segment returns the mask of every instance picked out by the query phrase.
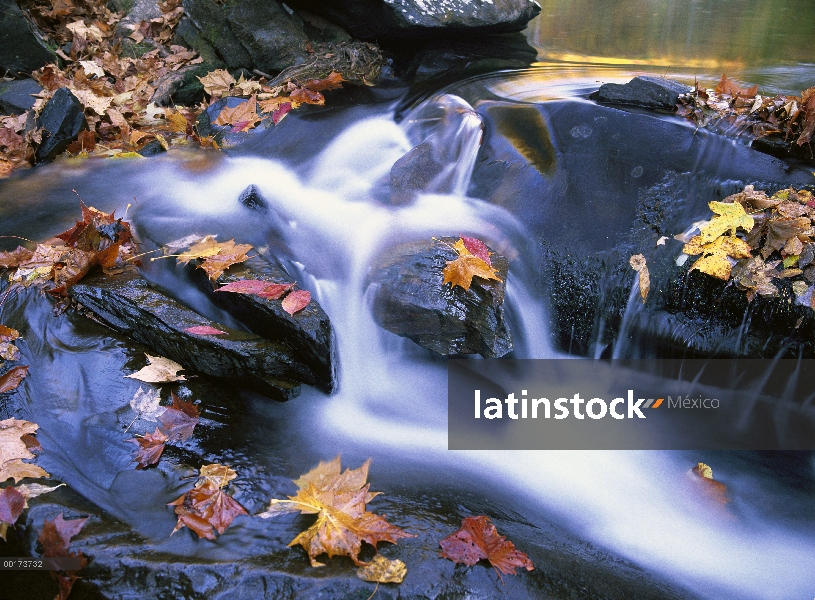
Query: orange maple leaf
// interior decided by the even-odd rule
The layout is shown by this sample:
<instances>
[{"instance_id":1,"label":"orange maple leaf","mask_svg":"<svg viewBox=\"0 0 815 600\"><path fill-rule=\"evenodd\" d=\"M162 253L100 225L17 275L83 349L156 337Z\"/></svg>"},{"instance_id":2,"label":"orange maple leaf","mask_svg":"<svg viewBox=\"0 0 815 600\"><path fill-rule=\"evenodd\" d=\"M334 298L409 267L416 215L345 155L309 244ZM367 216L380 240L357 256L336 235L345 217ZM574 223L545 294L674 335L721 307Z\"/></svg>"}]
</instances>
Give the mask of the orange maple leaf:
<instances>
[{"instance_id":1,"label":"orange maple leaf","mask_svg":"<svg viewBox=\"0 0 815 600\"><path fill-rule=\"evenodd\" d=\"M253 248L248 244L235 244L234 239L222 243L216 242L214 236L208 236L189 247L188 251L178 255L178 262L184 264L194 259L199 259L203 262L198 266L206 272L211 280L215 281L229 266L245 261L248 257L246 253Z\"/></svg>"},{"instance_id":2,"label":"orange maple leaf","mask_svg":"<svg viewBox=\"0 0 815 600\"><path fill-rule=\"evenodd\" d=\"M340 456L329 462L323 462L294 482L301 488L295 496L290 496L288 500L272 499L268 510L258 516L266 518L289 512L318 515L316 522L289 542L289 547L299 544L307 551L312 566L317 567L325 565L315 560L318 555L327 553L329 558L338 555L349 556L358 566L363 564L358 557L363 541L375 545L381 541L395 543L398 538L414 536L391 524L382 517L366 510L366 504L379 493L370 493L366 483L370 459L359 468L354 470L347 469L341 473Z\"/></svg>"},{"instance_id":3,"label":"orange maple leaf","mask_svg":"<svg viewBox=\"0 0 815 600\"><path fill-rule=\"evenodd\" d=\"M471 253L467 248L463 239L460 238L453 247L459 255L456 259L446 262L446 266L443 270L443 285L447 283L451 283L451 287L459 286L468 291L472 283L473 277L479 277L483 279L490 280L502 281L497 275L497 270L493 268L481 258Z\"/></svg>"}]
</instances>

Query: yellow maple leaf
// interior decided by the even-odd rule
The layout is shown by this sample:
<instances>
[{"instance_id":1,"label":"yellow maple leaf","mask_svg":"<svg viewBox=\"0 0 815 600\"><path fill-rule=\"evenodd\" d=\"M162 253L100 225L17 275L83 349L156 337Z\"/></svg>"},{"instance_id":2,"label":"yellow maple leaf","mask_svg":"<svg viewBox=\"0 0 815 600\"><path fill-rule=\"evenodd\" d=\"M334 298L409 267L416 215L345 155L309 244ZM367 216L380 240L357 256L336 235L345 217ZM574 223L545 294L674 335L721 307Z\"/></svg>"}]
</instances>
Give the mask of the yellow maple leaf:
<instances>
[{"instance_id":1,"label":"yellow maple leaf","mask_svg":"<svg viewBox=\"0 0 815 600\"><path fill-rule=\"evenodd\" d=\"M735 236L736 231L739 227L749 232L754 227L754 220L752 216L747 215L742 205L738 202L728 203L712 201L709 204L710 209L716 214L706 226L700 231L701 241L704 244L708 244L729 230L731 236Z\"/></svg>"},{"instance_id":2,"label":"yellow maple leaf","mask_svg":"<svg viewBox=\"0 0 815 600\"><path fill-rule=\"evenodd\" d=\"M497 275L497 270L493 268L481 258L470 253L466 247L464 240L460 238L453 246L453 247L459 255L455 260L447 261L442 273L443 275L443 285L447 283L451 283L451 289L458 285L468 291L472 283L473 277L479 277L483 279L490 280L502 281Z\"/></svg>"},{"instance_id":3,"label":"yellow maple leaf","mask_svg":"<svg viewBox=\"0 0 815 600\"><path fill-rule=\"evenodd\" d=\"M701 234L692 238L683 248L684 253L690 255L703 255L692 265L691 270L698 270L723 280L727 281L730 276L732 267L728 257L739 258L748 258L752 257L750 247L745 241L735 237L718 237L709 243L703 243Z\"/></svg>"},{"instance_id":4,"label":"yellow maple leaf","mask_svg":"<svg viewBox=\"0 0 815 600\"><path fill-rule=\"evenodd\" d=\"M340 459L338 457L328 463L323 462L294 482L301 488L295 496L289 496L287 500L272 499L268 510L258 516L268 518L286 513L317 514L317 520L312 526L298 535L289 543L290 547L299 544L307 551L312 566L317 567L325 565L315 560L318 555L327 553L329 558L338 555L348 556L358 565L364 565L358 557L363 541L375 545L381 541L396 543L396 539L413 536L388 522L382 517L366 510L366 503L378 494L369 493L369 484L365 484L370 460L358 469L340 472Z\"/></svg>"},{"instance_id":5,"label":"yellow maple leaf","mask_svg":"<svg viewBox=\"0 0 815 600\"><path fill-rule=\"evenodd\" d=\"M203 262L198 266L207 273L211 280L215 280L231 265L243 262L248 259L247 252L253 248L248 244L235 244L234 239L224 242L216 242L214 236L206 236L205 238L194 244L185 252L178 255L178 262L183 264L194 259L199 259Z\"/></svg>"}]
</instances>

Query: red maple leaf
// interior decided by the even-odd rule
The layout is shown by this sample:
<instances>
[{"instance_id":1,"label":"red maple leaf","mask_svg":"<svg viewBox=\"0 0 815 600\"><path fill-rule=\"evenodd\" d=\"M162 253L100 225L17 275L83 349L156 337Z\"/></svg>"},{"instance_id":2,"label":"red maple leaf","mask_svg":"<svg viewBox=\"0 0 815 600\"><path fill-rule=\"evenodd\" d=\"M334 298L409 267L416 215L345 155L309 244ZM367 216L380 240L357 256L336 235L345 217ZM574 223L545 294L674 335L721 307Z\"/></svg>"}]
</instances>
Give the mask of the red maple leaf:
<instances>
[{"instance_id":1,"label":"red maple leaf","mask_svg":"<svg viewBox=\"0 0 815 600\"><path fill-rule=\"evenodd\" d=\"M86 558L79 552L69 553L70 540L82 529L88 518L73 519L69 521L65 521L61 512L58 517L52 521L46 520L44 524L38 539L43 548L43 557L79 558L80 569L64 571L50 571L52 578L56 579L59 585L59 600L67 600L73 585L77 578L76 573L87 564Z\"/></svg>"},{"instance_id":2,"label":"red maple leaf","mask_svg":"<svg viewBox=\"0 0 815 600\"><path fill-rule=\"evenodd\" d=\"M257 296L268 299L278 299L286 292L292 288L295 284L286 284L277 283L261 280L247 279L231 282L215 290L217 292L231 292Z\"/></svg>"},{"instance_id":3,"label":"red maple leaf","mask_svg":"<svg viewBox=\"0 0 815 600\"><path fill-rule=\"evenodd\" d=\"M501 578L501 573L514 575L517 568L523 567L530 571L535 568L526 554L516 549L513 543L509 541L503 536L499 535L495 527L487 516L466 517L462 522L461 528L440 542L443 551L440 556L471 567L480 560L487 559Z\"/></svg>"},{"instance_id":4,"label":"red maple leaf","mask_svg":"<svg viewBox=\"0 0 815 600\"><path fill-rule=\"evenodd\" d=\"M292 315L306 307L310 302L311 299L310 292L306 290L297 290L289 293L282 301L282 307L288 314Z\"/></svg>"},{"instance_id":5,"label":"red maple leaf","mask_svg":"<svg viewBox=\"0 0 815 600\"><path fill-rule=\"evenodd\" d=\"M9 486L0 491L0 523L4 523L9 525L13 525L22 512L25 506L25 497L18 491L13 486Z\"/></svg>"},{"instance_id":6,"label":"red maple leaf","mask_svg":"<svg viewBox=\"0 0 815 600\"><path fill-rule=\"evenodd\" d=\"M156 464L157 464L165 447L165 443L168 438L163 432L156 428L153 434L149 433L139 438L132 438L126 441L139 444L139 448L136 455L137 467L137 471Z\"/></svg>"}]
</instances>

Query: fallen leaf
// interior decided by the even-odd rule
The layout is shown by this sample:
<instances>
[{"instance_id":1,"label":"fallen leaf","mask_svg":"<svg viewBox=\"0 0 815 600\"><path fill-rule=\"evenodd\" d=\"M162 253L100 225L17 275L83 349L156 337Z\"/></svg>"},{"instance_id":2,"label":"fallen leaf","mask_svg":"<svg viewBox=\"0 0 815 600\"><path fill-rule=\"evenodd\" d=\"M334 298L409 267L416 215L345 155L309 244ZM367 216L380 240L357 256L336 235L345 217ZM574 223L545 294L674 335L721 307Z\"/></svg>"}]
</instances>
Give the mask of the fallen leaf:
<instances>
[{"instance_id":1,"label":"fallen leaf","mask_svg":"<svg viewBox=\"0 0 815 600\"><path fill-rule=\"evenodd\" d=\"M248 100L243 102L232 108L224 107L220 112L214 122L217 125L232 125L240 123L245 123L250 124L244 128L252 128L260 121L260 117L257 112L257 103L254 95Z\"/></svg>"},{"instance_id":2,"label":"fallen leaf","mask_svg":"<svg viewBox=\"0 0 815 600\"><path fill-rule=\"evenodd\" d=\"M227 486L230 481L234 480L237 476L237 472L226 465L221 465L216 463L203 466L199 473L199 479L195 487L201 487L208 483L215 485L219 489Z\"/></svg>"},{"instance_id":3,"label":"fallen leaf","mask_svg":"<svg viewBox=\"0 0 815 600\"><path fill-rule=\"evenodd\" d=\"M691 269L700 271L726 281L730 278L732 266L727 257L740 258L751 258L750 246L744 241L736 237L719 237L710 243L705 244L701 243L701 236L695 236L683 248L684 253L691 256L701 254L702 256L694 262Z\"/></svg>"},{"instance_id":4,"label":"fallen leaf","mask_svg":"<svg viewBox=\"0 0 815 600\"><path fill-rule=\"evenodd\" d=\"M26 499L15 487L10 486L0 490L0 539L6 540L6 534L8 527L14 525L24 509L26 504Z\"/></svg>"},{"instance_id":5,"label":"fallen leaf","mask_svg":"<svg viewBox=\"0 0 815 600\"><path fill-rule=\"evenodd\" d=\"M289 102L285 102L277 108L273 110L272 115L272 120L274 125L277 125L292 109L292 104Z\"/></svg>"},{"instance_id":6,"label":"fallen leaf","mask_svg":"<svg viewBox=\"0 0 815 600\"><path fill-rule=\"evenodd\" d=\"M133 410L137 413L138 417L150 422L156 422L161 415L165 412L166 407L160 406L160 394L158 390L152 389L146 391L140 387L134 395L129 404Z\"/></svg>"},{"instance_id":7,"label":"fallen leaf","mask_svg":"<svg viewBox=\"0 0 815 600\"><path fill-rule=\"evenodd\" d=\"M192 402L182 399L173 393L172 394L173 405L165 410L159 418L163 431L167 436L170 441L185 441L191 436L193 431L199 420L199 412L196 406Z\"/></svg>"},{"instance_id":8,"label":"fallen leaf","mask_svg":"<svg viewBox=\"0 0 815 600\"><path fill-rule=\"evenodd\" d=\"M43 548L43 557L77 558L80 562L80 570L88 563L81 551L69 553L70 542L73 537L77 535L88 519L82 518L65 521L61 512L53 521L45 520L44 524L38 539ZM79 569L64 571L50 571L52 578L56 579L60 587L59 600L67 600L73 585L77 578L76 574Z\"/></svg>"},{"instance_id":9,"label":"fallen leaf","mask_svg":"<svg viewBox=\"0 0 815 600\"><path fill-rule=\"evenodd\" d=\"M705 463L699 462L696 467L692 468L690 472L694 475L694 480L702 484L705 495L720 504L725 504L729 502L727 494L727 487L713 478L713 472L711 467Z\"/></svg>"},{"instance_id":10,"label":"fallen leaf","mask_svg":"<svg viewBox=\"0 0 815 600\"><path fill-rule=\"evenodd\" d=\"M289 293L282 301L282 307L288 314L293 315L307 306L311 300L310 292L306 290L296 290Z\"/></svg>"},{"instance_id":11,"label":"fallen leaf","mask_svg":"<svg viewBox=\"0 0 815 600\"><path fill-rule=\"evenodd\" d=\"M208 74L202 77L198 77L204 88L205 92L214 98L220 98L228 94L229 90L236 82L230 73L222 68L208 73Z\"/></svg>"},{"instance_id":12,"label":"fallen leaf","mask_svg":"<svg viewBox=\"0 0 815 600\"><path fill-rule=\"evenodd\" d=\"M278 299L286 292L292 288L295 284L283 284L260 280L245 279L228 283L215 290L217 292L229 292L253 295L267 299Z\"/></svg>"},{"instance_id":13,"label":"fallen leaf","mask_svg":"<svg viewBox=\"0 0 815 600\"><path fill-rule=\"evenodd\" d=\"M34 251L28 249L21 246L19 246L14 251L8 252L0 252L0 268L17 268L19 264L28 260L34 255Z\"/></svg>"},{"instance_id":14,"label":"fallen leaf","mask_svg":"<svg viewBox=\"0 0 815 600\"><path fill-rule=\"evenodd\" d=\"M714 201L709 203L709 207L716 215L711 219L710 223L701 229L700 235L702 244L708 244L729 230L731 236L735 236L737 228L741 228L748 232L754 227L754 220L752 216L746 214L742 204L736 202L730 203L718 202Z\"/></svg>"},{"instance_id":15,"label":"fallen leaf","mask_svg":"<svg viewBox=\"0 0 815 600\"><path fill-rule=\"evenodd\" d=\"M28 448L22 438L25 434L32 434L38 429L38 425L28 421L12 419L0 420L0 484L10 478L14 479L15 483L24 478L47 478L51 476L43 469L36 465L22 462L36 457Z\"/></svg>"},{"instance_id":16,"label":"fallen leaf","mask_svg":"<svg viewBox=\"0 0 815 600\"><path fill-rule=\"evenodd\" d=\"M491 266L491 262L489 257L491 253L485 244L481 240L474 238L463 236L460 239L454 246L459 254L467 254L462 251L460 245L464 247L468 253L478 257L484 261L489 266Z\"/></svg>"},{"instance_id":17,"label":"fallen leaf","mask_svg":"<svg viewBox=\"0 0 815 600\"><path fill-rule=\"evenodd\" d=\"M222 488L211 479L214 473L221 472L222 465L213 464L202 467L201 472L209 473L203 480L199 480L193 488L172 502L167 506L173 506L178 519L176 526L171 535L183 527L188 527L197 534L199 538L215 539L213 529L222 535L238 515L249 515L244 507L238 502L224 492ZM222 478L220 482L225 486L232 477Z\"/></svg>"},{"instance_id":18,"label":"fallen leaf","mask_svg":"<svg viewBox=\"0 0 815 600\"><path fill-rule=\"evenodd\" d=\"M721 79L715 90L717 93L730 95L734 97L745 98L753 98L756 96L758 89L758 85L755 85L749 88L742 88L723 74Z\"/></svg>"},{"instance_id":19,"label":"fallen leaf","mask_svg":"<svg viewBox=\"0 0 815 600\"><path fill-rule=\"evenodd\" d=\"M215 241L214 236L208 236L201 241L192 245L187 251L177 256L178 263L185 264L191 260L198 259L202 261L199 267L207 273L210 279L214 281L231 265L243 262L248 259L247 252L253 248L248 244L235 244L234 240L219 243Z\"/></svg>"},{"instance_id":20,"label":"fallen leaf","mask_svg":"<svg viewBox=\"0 0 815 600\"><path fill-rule=\"evenodd\" d=\"M501 573L514 576L517 568L522 567L529 571L533 570L534 566L526 554L516 549L513 543L509 541L503 536L499 535L495 527L487 516L465 517L462 522L461 529L439 542L442 549L441 556L455 562L471 566L483 559L487 559L501 578Z\"/></svg>"},{"instance_id":21,"label":"fallen leaf","mask_svg":"<svg viewBox=\"0 0 815 600\"><path fill-rule=\"evenodd\" d=\"M323 462L294 482L301 488L295 496L291 496L286 500L272 499L268 510L258 516L268 518L281 514L292 512L318 515L316 522L292 540L289 546L300 544L307 552L311 565L315 567L325 566L315 558L325 552L330 558L337 555L349 556L357 565L362 565L358 557L363 540L374 546L380 541L395 543L398 538L413 537L399 528L390 524L382 517L366 511L366 504L376 495L369 492L369 484L365 484L370 460L358 469L340 473L339 457L328 463Z\"/></svg>"},{"instance_id":22,"label":"fallen leaf","mask_svg":"<svg viewBox=\"0 0 815 600\"><path fill-rule=\"evenodd\" d=\"M315 91L320 91L338 89L342 87L342 83L346 81L339 72L333 71L324 79L312 79L302 84L302 87Z\"/></svg>"},{"instance_id":23,"label":"fallen leaf","mask_svg":"<svg viewBox=\"0 0 815 600\"><path fill-rule=\"evenodd\" d=\"M225 335L228 333L210 326L202 325L204 326L196 326L184 329L185 332L190 333L196 335Z\"/></svg>"},{"instance_id":24,"label":"fallen leaf","mask_svg":"<svg viewBox=\"0 0 815 600\"><path fill-rule=\"evenodd\" d=\"M158 463L168 437L161 432L157 427L153 433L148 433L141 437L133 438L126 440L139 445L135 459L137 463L137 471Z\"/></svg>"},{"instance_id":25,"label":"fallen leaf","mask_svg":"<svg viewBox=\"0 0 815 600\"><path fill-rule=\"evenodd\" d=\"M324 96L320 92L311 90L304 87L300 87L290 91L289 96L290 100L302 104L324 105L325 100Z\"/></svg>"},{"instance_id":26,"label":"fallen leaf","mask_svg":"<svg viewBox=\"0 0 815 600\"><path fill-rule=\"evenodd\" d=\"M641 253L630 257L629 263L634 270L639 273L639 289L643 304L645 302L650 289L650 275L646 263L645 258Z\"/></svg>"},{"instance_id":27,"label":"fallen leaf","mask_svg":"<svg viewBox=\"0 0 815 600\"><path fill-rule=\"evenodd\" d=\"M83 60L77 61L84 70L87 75L93 75L100 78L105 77L105 73L102 67L95 62L91 60Z\"/></svg>"},{"instance_id":28,"label":"fallen leaf","mask_svg":"<svg viewBox=\"0 0 815 600\"><path fill-rule=\"evenodd\" d=\"M368 564L357 569L357 575L360 579L371 582L382 583L402 583L407 573L406 564L400 560L390 560L380 554L376 554Z\"/></svg>"},{"instance_id":29,"label":"fallen leaf","mask_svg":"<svg viewBox=\"0 0 815 600\"><path fill-rule=\"evenodd\" d=\"M176 374L181 370L185 370L183 366L169 359L162 357L156 357L145 354L148 360L148 365L144 367L137 372L124 377L132 378L149 383L160 383L180 381L186 381L185 376Z\"/></svg>"}]
</instances>

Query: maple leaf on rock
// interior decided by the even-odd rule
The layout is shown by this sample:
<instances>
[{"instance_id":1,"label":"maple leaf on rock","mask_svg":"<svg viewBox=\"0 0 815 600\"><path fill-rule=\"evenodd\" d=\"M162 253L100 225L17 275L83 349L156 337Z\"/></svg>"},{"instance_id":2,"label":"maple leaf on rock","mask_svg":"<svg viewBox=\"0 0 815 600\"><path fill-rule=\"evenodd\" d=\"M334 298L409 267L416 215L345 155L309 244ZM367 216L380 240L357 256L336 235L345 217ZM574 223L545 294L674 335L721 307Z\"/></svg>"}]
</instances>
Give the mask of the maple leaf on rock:
<instances>
[{"instance_id":1,"label":"maple leaf on rock","mask_svg":"<svg viewBox=\"0 0 815 600\"><path fill-rule=\"evenodd\" d=\"M631 267L640 274L639 285L639 289L642 301L644 303L650 290L650 275L647 266L645 257L641 254L638 254L631 257L629 261Z\"/></svg>"},{"instance_id":2,"label":"maple leaf on rock","mask_svg":"<svg viewBox=\"0 0 815 600\"><path fill-rule=\"evenodd\" d=\"M245 279L228 283L215 290L217 292L228 292L252 295L267 299L278 299L295 285L293 284L283 284L260 280Z\"/></svg>"},{"instance_id":3,"label":"maple leaf on rock","mask_svg":"<svg viewBox=\"0 0 815 600\"><path fill-rule=\"evenodd\" d=\"M736 202L731 203L719 202L714 201L709 203L709 208L716 214L709 224L702 228L700 235L702 244L708 244L729 230L731 236L735 236L736 230L741 228L748 232L754 227L754 220L752 216L747 215L742 205Z\"/></svg>"},{"instance_id":4,"label":"maple leaf on rock","mask_svg":"<svg viewBox=\"0 0 815 600\"><path fill-rule=\"evenodd\" d=\"M202 476L193 488L168 505L173 506L178 519L173 534L183 527L187 527L196 533L199 538L215 539L214 530L222 535L236 517L241 514L248 515L244 507L222 490L234 477L235 472L227 467L216 464L202 466L201 472Z\"/></svg>"},{"instance_id":5,"label":"maple leaf on rock","mask_svg":"<svg viewBox=\"0 0 815 600\"><path fill-rule=\"evenodd\" d=\"M513 543L509 541L503 536L499 535L496 528L487 516L473 516L464 518L460 529L440 542L442 550L441 556L455 562L471 566L483 559L488 560L500 577L501 573L514 575L517 568L523 567L528 571L534 570L534 566L526 554L516 549Z\"/></svg>"},{"instance_id":6,"label":"maple leaf on rock","mask_svg":"<svg viewBox=\"0 0 815 600\"><path fill-rule=\"evenodd\" d=\"M472 238L461 238L452 246L459 256L451 261L447 261L442 273L443 277L442 285L450 283L452 288L459 286L468 292L474 276L484 279L502 281L497 275L497 270L491 267L489 260L489 252L485 245L479 240ZM473 253L469 248L473 248L477 252L483 255L486 250L487 261Z\"/></svg>"},{"instance_id":7,"label":"maple leaf on rock","mask_svg":"<svg viewBox=\"0 0 815 600\"><path fill-rule=\"evenodd\" d=\"M184 329L185 332L194 334L195 335L225 335L228 333L210 326L195 326L188 328Z\"/></svg>"},{"instance_id":8,"label":"maple leaf on rock","mask_svg":"<svg viewBox=\"0 0 815 600\"><path fill-rule=\"evenodd\" d=\"M307 306L311 300L310 292L306 290L296 290L289 293L282 301L282 307L288 314L293 315Z\"/></svg>"},{"instance_id":9,"label":"maple leaf on rock","mask_svg":"<svg viewBox=\"0 0 815 600\"><path fill-rule=\"evenodd\" d=\"M135 459L138 463L136 469L140 470L158 463L165 446L168 437L161 432L157 426L153 433L148 433L141 437L133 438L126 441L138 444L139 446Z\"/></svg>"},{"instance_id":10,"label":"maple leaf on rock","mask_svg":"<svg viewBox=\"0 0 815 600\"><path fill-rule=\"evenodd\" d=\"M349 556L357 565L363 565L358 556L363 540L374 546L381 541L395 543L400 538L413 536L390 524L382 517L366 510L366 504L379 493L369 493L369 486L366 482L370 460L365 462L359 469L340 472L340 458L336 457L333 461L322 463L294 482L300 488L296 496L291 496L286 500L272 499L268 510L258 516L267 518L286 513L317 514L317 520L312 526L298 535L289 543L290 547L299 544L306 550L312 567L325 566L315 559L319 554L326 553L330 558L337 555Z\"/></svg>"},{"instance_id":11,"label":"maple leaf on rock","mask_svg":"<svg viewBox=\"0 0 815 600\"><path fill-rule=\"evenodd\" d=\"M719 237L707 244L701 242L701 236L694 236L683 248L684 253L690 255L703 255L692 265L691 270L698 270L723 280L727 281L730 277L732 266L727 257L740 258L751 258L750 246L744 241L736 237Z\"/></svg>"},{"instance_id":12,"label":"maple leaf on rock","mask_svg":"<svg viewBox=\"0 0 815 600\"><path fill-rule=\"evenodd\" d=\"M743 88L728 78L723 74L720 81L715 89L716 93L729 95L734 97L745 98L754 98L758 90L758 85L755 85L749 88Z\"/></svg>"},{"instance_id":13,"label":"maple leaf on rock","mask_svg":"<svg viewBox=\"0 0 815 600\"><path fill-rule=\"evenodd\" d=\"M202 261L198 267L205 271L211 280L215 281L229 266L243 262L248 259L247 252L253 248L248 244L235 244L234 240L218 243L213 236L208 236L189 247L187 251L178 255L177 259L179 263L185 264L191 260L198 259Z\"/></svg>"},{"instance_id":14,"label":"maple leaf on rock","mask_svg":"<svg viewBox=\"0 0 815 600\"><path fill-rule=\"evenodd\" d=\"M360 567L357 571L357 576L362 580L379 583L402 583L406 575L407 571L405 563L400 560L390 560L380 554L376 554L372 560L367 565Z\"/></svg>"}]
</instances>

